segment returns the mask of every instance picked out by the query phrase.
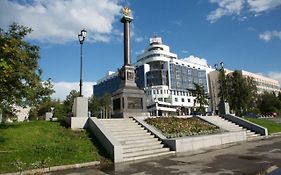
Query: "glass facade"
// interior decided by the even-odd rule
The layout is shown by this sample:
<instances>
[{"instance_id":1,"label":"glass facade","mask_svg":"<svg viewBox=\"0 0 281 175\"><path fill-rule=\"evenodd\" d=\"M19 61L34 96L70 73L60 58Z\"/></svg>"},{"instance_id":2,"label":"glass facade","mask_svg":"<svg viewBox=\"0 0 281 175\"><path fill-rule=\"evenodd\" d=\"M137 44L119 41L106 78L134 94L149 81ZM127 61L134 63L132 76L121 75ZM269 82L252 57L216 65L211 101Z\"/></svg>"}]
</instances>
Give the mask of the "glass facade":
<instances>
[{"instance_id":1,"label":"glass facade","mask_svg":"<svg viewBox=\"0 0 281 175\"><path fill-rule=\"evenodd\" d=\"M141 66L136 68L135 73L136 71L135 83L136 81L137 86L141 89L143 89L145 86L145 79L144 74L145 76L144 69L144 65Z\"/></svg>"},{"instance_id":2,"label":"glass facade","mask_svg":"<svg viewBox=\"0 0 281 175\"><path fill-rule=\"evenodd\" d=\"M168 77L168 71L164 70L152 70L154 71L150 71L146 73L147 79L147 86L151 86L164 85L168 85L168 80L167 75Z\"/></svg>"},{"instance_id":3,"label":"glass facade","mask_svg":"<svg viewBox=\"0 0 281 175\"><path fill-rule=\"evenodd\" d=\"M170 63L169 68L170 66L170 73L171 89L181 90L194 89L194 84L192 83L196 83L204 87L204 88L207 93L207 81L206 72L205 70L201 70L188 67L184 65L182 65Z\"/></svg>"},{"instance_id":4,"label":"glass facade","mask_svg":"<svg viewBox=\"0 0 281 175\"><path fill-rule=\"evenodd\" d=\"M104 93L108 93L112 94L114 91L118 90L121 84L121 79L118 76L114 77L108 80L106 80L98 84L93 86L93 92L94 96L99 97L101 97L106 94Z\"/></svg>"},{"instance_id":5,"label":"glass facade","mask_svg":"<svg viewBox=\"0 0 281 175\"><path fill-rule=\"evenodd\" d=\"M148 62L150 69L151 70L147 72L146 75L147 86L168 85L169 84L168 79L168 72L165 68L164 70L164 65L167 63L163 61L154 61L149 63Z\"/></svg>"}]
</instances>

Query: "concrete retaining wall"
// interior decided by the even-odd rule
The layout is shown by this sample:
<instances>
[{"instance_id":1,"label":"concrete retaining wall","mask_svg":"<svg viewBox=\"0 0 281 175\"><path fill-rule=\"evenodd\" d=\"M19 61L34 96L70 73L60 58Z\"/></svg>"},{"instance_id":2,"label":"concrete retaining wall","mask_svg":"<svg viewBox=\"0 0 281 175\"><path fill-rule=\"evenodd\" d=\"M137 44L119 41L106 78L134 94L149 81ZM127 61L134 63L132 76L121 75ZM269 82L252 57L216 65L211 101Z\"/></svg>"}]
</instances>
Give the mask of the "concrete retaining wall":
<instances>
[{"instance_id":1,"label":"concrete retaining wall","mask_svg":"<svg viewBox=\"0 0 281 175\"><path fill-rule=\"evenodd\" d=\"M144 127L151 132L162 141L164 145L168 147L172 150L178 152L192 151L212 146L220 145L228 143L237 142L246 140L246 135L245 131L229 132L224 133L207 135L197 136L182 137L180 138L167 139L162 133L157 130L152 126L148 125L144 120L146 118L142 118L134 117L134 121L135 120Z\"/></svg>"},{"instance_id":2,"label":"concrete retaining wall","mask_svg":"<svg viewBox=\"0 0 281 175\"><path fill-rule=\"evenodd\" d=\"M102 144L114 162L115 163L122 162L123 160L123 152L122 145L105 129L102 124L100 124L97 118L93 117L90 117L88 121L87 129L89 129Z\"/></svg>"},{"instance_id":3,"label":"concrete retaining wall","mask_svg":"<svg viewBox=\"0 0 281 175\"><path fill-rule=\"evenodd\" d=\"M251 122L239 117L233 116L235 115L225 114L227 115L223 115L222 117L239 125L250 130L260 134L266 136L268 135L268 131L267 128L265 128L261 126Z\"/></svg>"},{"instance_id":4,"label":"concrete retaining wall","mask_svg":"<svg viewBox=\"0 0 281 175\"><path fill-rule=\"evenodd\" d=\"M165 142L171 149L176 151L177 152L193 151L196 150L203 148L219 145L236 142L242 141L246 140L246 133L243 131L240 131L236 132L231 132L219 134L196 136L185 137L181 138L169 139L164 140L164 144Z\"/></svg>"},{"instance_id":5,"label":"concrete retaining wall","mask_svg":"<svg viewBox=\"0 0 281 175\"><path fill-rule=\"evenodd\" d=\"M84 130L87 126L87 122L89 118L87 117L69 117L67 118L67 122L71 127L71 129L83 129L84 127Z\"/></svg>"}]
</instances>

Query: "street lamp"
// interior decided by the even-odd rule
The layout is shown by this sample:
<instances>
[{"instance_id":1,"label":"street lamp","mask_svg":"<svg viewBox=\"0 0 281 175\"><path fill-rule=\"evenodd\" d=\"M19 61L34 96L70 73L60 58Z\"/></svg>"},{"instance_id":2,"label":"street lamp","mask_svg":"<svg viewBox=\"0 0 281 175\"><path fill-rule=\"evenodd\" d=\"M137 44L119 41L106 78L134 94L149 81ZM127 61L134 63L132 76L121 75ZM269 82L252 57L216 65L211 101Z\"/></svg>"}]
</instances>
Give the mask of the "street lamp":
<instances>
[{"instance_id":1,"label":"street lamp","mask_svg":"<svg viewBox=\"0 0 281 175\"><path fill-rule=\"evenodd\" d=\"M225 79L224 64L223 62L220 62L220 66L217 65L219 64L215 64L214 66L216 70L220 72L222 77L221 78L220 88L221 92L220 105L220 112L221 114L225 114L228 113L228 109L225 108L229 108L225 106L227 105L228 107L228 104L226 104L225 97L224 98L225 84Z\"/></svg>"},{"instance_id":2,"label":"street lamp","mask_svg":"<svg viewBox=\"0 0 281 175\"><path fill-rule=\"evenodd\" d=\"M82 97L82 49L83 43L85 39L87 32L84 28L83 31L82 29L79 35L78 33L78 37L80 44L80 85L79 83L80 89L79 96Z\"/></svg>"},{"instance_id":3,"label":"street lamp","mask_svg":"<svg viewBox=\"0 0 281 175\"><path fill-rule=\"evenodd\" d=\"M222 82L220 86L221 86L221 92L222 90L221 95L221 99L224 103L224 87L225 83L224 85L225 81L225 76L224 67L224 63L222 62L220 62L220 66L219 68L218 64L216 64L214 65L215 69L221 73L222 78Z\"/></svg>"}]
</instances>

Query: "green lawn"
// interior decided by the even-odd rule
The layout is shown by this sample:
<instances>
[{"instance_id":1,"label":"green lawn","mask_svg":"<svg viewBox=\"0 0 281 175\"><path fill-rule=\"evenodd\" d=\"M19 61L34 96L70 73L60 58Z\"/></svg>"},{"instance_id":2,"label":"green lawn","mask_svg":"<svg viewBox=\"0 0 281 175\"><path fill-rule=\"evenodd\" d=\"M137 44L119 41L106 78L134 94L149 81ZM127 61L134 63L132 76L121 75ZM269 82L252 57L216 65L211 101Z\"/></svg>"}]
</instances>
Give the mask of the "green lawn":
<instances>
[{"instance_id":1,"label":"green lawn","mask_svg":"<svg viewBox=\"0 0 281 175\"><path fill-rule=\"evenodd\" d=\"M58 122L34 121L33 122L17 123L5 125L0 125L0 173L19 171L21 169L27 169L40 168L58 165L62 165L94 161L99 160L98 151L85 131L74 131L60 126Z\"/></svg>"},{"instance_id":2,"label":"green lawn","mask_svg":"<svg viewBox=\"0 0 281 175\"><path fill-rule=\"evenodd\" d=\"M213 125L210 124L200 119L195 117L190 118L186 118L166 117L159 117L155 118L151 118L145 119L145 123L146 122L161 131L164 136L168 138L182 137L186 136L199 135L211 134L220 132L219 128L217 126Z\"/></svg>"},{"instance_id":3,"label":"green lawn","mask_svg":"<svg viewBox=\"0 0 281 175\"><path fill-rule=\"evenodd\" d=\"M270 134L278 132L281 132L281 124L276 123L272 121L265 119L248 118L244 118L247 120L257 124L264 127L268 129L268 133Z\"/></svg>"}]
</instances>

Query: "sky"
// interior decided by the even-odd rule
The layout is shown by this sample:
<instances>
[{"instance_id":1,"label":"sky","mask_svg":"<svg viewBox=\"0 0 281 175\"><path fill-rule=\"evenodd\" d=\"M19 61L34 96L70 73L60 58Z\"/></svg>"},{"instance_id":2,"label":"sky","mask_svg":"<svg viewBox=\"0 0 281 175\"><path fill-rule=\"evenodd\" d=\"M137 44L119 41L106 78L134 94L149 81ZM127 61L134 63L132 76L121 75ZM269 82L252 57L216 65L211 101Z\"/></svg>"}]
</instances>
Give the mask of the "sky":
<instances>
[{"instance_id":1,"label":"sky","mask_svg":"<svg viewBox=\"0 0 281 175\"><path fill-rule=\"evenodd\" d=\"M281 0L172 0L70 0L10 0L0 0L0 27L5 31L12 22L33 28L33 32L25 39L32 44L40 46L40 66L43 71L42 79L46 80L51 77L56 93L51 97L63 100L68 93L73 89L79 90L80 68L80 44L77 36L84 27L88 32L83 45L83 94L88 97L92 95L92 85L105 75L109 71L115 71L123 65L123 26L120 20L122 16L120 9L124 6L128 6L131 10L134 19L131 23L131 46L132 62L136 62L136 57L148 46L149 38L155 35L162 37L162 42L170 47L171 52L176 53L179 59L193 59L208 63L210 66L223 61L226 68L234 70L241 69L271 77L281 82Z\"/></svg>"}]
</instances>

